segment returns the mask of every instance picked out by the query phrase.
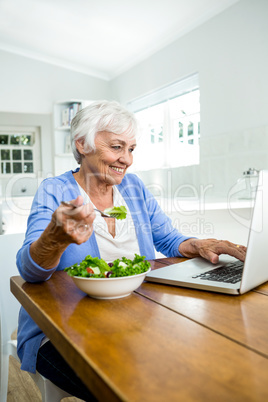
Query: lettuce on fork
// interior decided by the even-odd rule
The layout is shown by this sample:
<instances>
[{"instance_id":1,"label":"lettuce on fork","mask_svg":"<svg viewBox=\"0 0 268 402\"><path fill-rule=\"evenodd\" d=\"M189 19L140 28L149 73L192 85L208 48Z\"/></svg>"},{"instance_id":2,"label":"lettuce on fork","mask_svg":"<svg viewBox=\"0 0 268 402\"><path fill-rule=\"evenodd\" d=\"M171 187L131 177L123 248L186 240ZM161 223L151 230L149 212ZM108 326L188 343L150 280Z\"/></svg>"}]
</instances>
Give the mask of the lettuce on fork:
<instances>
[{"instance_id":1,"label":"lettuce on fork","mask_svg":"<svg viewBox=\"0 0 268 402\"><path fill-rule=\"evenodd\" d=\"M126 219L127 214L127 210L125 206L121 206L117 207L113 206L115 207L105 209L104 212L105 214L109 215L114 218L122 220L122 219Z\"/></svg>"}]
</instances>

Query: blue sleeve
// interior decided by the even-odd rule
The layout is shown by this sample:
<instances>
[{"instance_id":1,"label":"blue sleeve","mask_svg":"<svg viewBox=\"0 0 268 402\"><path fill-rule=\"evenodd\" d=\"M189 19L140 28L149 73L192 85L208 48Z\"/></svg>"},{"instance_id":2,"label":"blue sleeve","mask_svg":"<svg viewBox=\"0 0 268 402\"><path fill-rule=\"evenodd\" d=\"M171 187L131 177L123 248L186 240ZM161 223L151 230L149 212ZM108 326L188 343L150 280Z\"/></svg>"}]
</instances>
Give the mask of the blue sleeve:
<instances>
[{"instance_id":1,"label":"blue sleeve","mask_svg":"<svg viewBox=\"0 0 268 402\"><path fill-rule=\"evenodd\" d=\"M118 187L122 194L128 204L136 229L136 234L139 242L140 252L149 259L155 258L155 249L168 257L173 257L175 256L182 257L178 250L181 243L186 240L194 236L189 237L182 235L177 229L173 227L171 219L165 214L150 191L146 188L143 182L134 174L127 174L124 178L122 182Z\"/></svg>"},{"instance_id":2,"label":"blue sleeve","mask_svg":"<svg viewBox=\"0 0 268 402\"><path fill-rule=\"evenodd\" d=\"M179 252L179 245L184 241L190 238L180 233L177 229L173 227L171 219L165 214L149 190L144 187L143 189L146 202L147 211L150 218L153 240L156 250L168 257L183 257Z\"/></svg>"},{"instance_id":3,"label":"blue sleeve","mask_svg":"<svg viewBox=\"0 0 268 402\"><path fill-rule=\"evenodd\" d=\"M25 239L21 249L17 252L17 265L19 272L23 279L29 282L37 282L49 279L53 273L57 268L57 266L48 270L41 267L34 262L30 254L30 245L39 238L50 222L53 213L58 207L62 199L70 200L76 197L76 195L69 187L64 185L64 181L53 178L49 179L45 179L39 187L33 201L27 224L27 229Z\"/></svg>"}]
</instances>

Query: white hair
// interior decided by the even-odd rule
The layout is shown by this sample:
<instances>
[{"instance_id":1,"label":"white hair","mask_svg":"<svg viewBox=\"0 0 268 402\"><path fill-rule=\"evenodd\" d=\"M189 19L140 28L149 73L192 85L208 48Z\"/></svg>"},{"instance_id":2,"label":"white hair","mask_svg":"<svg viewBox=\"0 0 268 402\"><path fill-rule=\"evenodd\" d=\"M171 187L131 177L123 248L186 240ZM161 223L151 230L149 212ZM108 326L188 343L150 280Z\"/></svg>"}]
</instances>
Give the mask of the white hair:
<instances>
[{"instance_id":1,"label":"white hair","mask_svg":"<svg viewBox=\"0 0 268 402\"><path fill-rule=\"evenodd\" d=\"M105 131L117 134L125 134L131 137L135 137L137 133L137 121L133 113L124 108L116 101L111 101L104 100L92 102L89 106L84 108L76 114L71 123L71 140L72 150L75 158L78 163L81 164L82 157L76 147L76 140L82 140L85 152L89 152L96 149L95 144L95 137L98 132Z\"/></svg>"}]
</instances>

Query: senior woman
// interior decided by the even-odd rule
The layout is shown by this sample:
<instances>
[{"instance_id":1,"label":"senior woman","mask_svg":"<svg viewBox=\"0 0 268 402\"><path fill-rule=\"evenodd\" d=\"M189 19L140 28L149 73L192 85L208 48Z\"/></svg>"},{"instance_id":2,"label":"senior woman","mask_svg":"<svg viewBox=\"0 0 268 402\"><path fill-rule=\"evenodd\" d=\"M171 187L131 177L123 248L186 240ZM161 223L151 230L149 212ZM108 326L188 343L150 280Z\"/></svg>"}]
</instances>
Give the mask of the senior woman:
<instances>
[{"instance_id":1,"label":"senior woman","mask_svg":"<svg viewBox=\"0 0 268 402\"><path fill-rule=\"evenodd\" d=\"M74 171L69 171L57 177L44 180L36 193L29 218L25 241L17 256L17 263L20 274L28 282L38 282L48 280L54 272L81 261L89 254L95 257L100 257L109 262L124 256L132 259L136 253L152 260L155 256L155 249L168 257L175 256L195 257L201 256L216 264L221 253L229 254L244 261L246 248L242 246L238 248L230 242L213 239L200 239L185 237L172 227L171 221L162 211L153 197L138 177L132 174L125 174L133 161L133 152L136 147L137 124L134 115L115 102L97 101L80 111L74 118L71 125L72 147L74 155L80 167ZM89 390L83 384L22 307L19 318L18 337L18 354L22 362L21 368L31 372L38 371L57 385L77 397L87 400L95 400ZM127 218L122 221L103 217L94 211L94 207L100 210L121 205L127 207ZM69 201L69 205L62 204L62 201Z\"/></svg>"}]
</instances>

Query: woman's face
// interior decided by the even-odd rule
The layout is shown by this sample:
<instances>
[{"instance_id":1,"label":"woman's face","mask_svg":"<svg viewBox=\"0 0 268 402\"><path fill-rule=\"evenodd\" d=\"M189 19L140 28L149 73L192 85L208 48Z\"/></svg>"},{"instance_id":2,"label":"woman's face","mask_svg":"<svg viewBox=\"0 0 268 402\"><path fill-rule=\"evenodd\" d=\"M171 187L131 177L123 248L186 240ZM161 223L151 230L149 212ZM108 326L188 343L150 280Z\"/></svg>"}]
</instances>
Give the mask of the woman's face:
<instances>
[{"instance_id":1,"label":"woman's face","mask_svg":"<svg viewBox=\"0 0 268 402\"><path fill-rule=\"evenodd\" d=\"M85 154L84 152L84 157L82 161L82 169L86 169L86 172L91 173L101 182L103 182L109 185L113 185L120 184L128 168L133 162L133 152L136 146L136 141L135 137L129 137L124 134L120 134L120 135L105 131L97 133L95 140L96 151Z\"/></svg>"}]
</instances>

